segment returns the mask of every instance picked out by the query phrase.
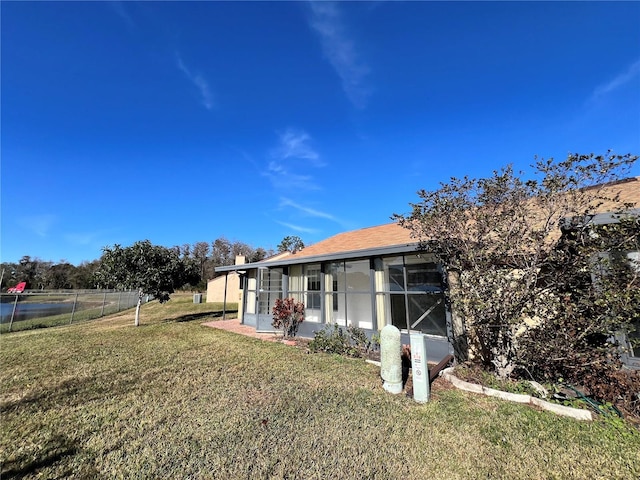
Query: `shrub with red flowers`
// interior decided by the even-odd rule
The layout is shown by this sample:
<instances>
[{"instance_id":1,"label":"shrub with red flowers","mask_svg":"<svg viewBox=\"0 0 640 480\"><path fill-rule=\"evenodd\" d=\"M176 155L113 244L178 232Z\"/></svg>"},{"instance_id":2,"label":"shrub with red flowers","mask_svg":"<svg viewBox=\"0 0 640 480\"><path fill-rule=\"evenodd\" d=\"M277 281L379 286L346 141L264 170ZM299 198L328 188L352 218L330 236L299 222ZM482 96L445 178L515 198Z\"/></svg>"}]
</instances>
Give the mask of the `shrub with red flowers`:
<instances>
[{"instance_id":1,"label":"shrub with red flowers","mask_svg":"<svg viewBox=\"0 0 640 480\"><path fill-rule=\"evenodd\" d=\"M273 317L272 326L277 329L282 330L285 338L294 337L296 334L300 323L302 323L304 319L304 304L300 302L296 302L294 298L286 298L284 299L277 299L273 308Z\"/></svg>"}]
</instances>

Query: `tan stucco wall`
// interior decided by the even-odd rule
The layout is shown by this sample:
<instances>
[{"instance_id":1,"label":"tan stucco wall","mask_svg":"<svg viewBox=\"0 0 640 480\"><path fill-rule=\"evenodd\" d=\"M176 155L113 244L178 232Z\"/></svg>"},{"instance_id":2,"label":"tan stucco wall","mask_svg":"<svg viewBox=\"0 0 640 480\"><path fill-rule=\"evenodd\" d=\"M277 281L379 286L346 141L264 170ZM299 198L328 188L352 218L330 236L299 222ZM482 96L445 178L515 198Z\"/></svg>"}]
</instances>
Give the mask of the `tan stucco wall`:
<instances>
[{"instance_id":1,"label":"tan stucco wall","mask_svg":"<svg viewBox=\"0 0 640 480\"><path fill-rule=\"evenodd\" d=\"M225 282L225 276L223 275L207 281L207 295L206 299L207 303L216 302L224 302ZM229 272L227 279L227 302L235 303L240 301L239 275L234 272Z\"/></svg>"},{"instance_id":2,"label":"tan stucco wall","mask_svg":"<svg viewBox=\"0 0 640 480\"><path fill-rule=\"evenodd\" d=\"M237 303L241 304L240 277L238 273L234 272L230 272L227 274L208 280L207 285L207 294L206 301L207 303L218 302L224 302L225 288L225 280L226 282L226 301L229 303ZM238 265L244 264L246 260L244 256L236 256L235 260L235 264Z\"/></svg>"}]
</instances>

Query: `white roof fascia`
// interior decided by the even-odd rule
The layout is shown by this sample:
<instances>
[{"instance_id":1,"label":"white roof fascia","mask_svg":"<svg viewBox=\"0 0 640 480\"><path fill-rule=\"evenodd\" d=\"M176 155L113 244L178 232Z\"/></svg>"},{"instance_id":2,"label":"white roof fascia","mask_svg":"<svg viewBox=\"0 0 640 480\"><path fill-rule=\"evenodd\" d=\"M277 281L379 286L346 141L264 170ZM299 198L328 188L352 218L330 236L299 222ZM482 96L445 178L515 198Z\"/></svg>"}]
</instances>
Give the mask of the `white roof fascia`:
<instances>
[{"instance_id":1,"label":"white roof fascia","mask_svg":"<svg viewBox=\"0 0 640 480\"><path fill-rule=\"evenodd\" d=\"M323 262L335 260L339 260L363 258L375 256L408 253L418 251L419 243L414 243L366 249L298 257L289 257L280 260L264 261L239 265L220 266L215 268L215 272L221 272L283 266Z\"/></svg>"}]
</instances>

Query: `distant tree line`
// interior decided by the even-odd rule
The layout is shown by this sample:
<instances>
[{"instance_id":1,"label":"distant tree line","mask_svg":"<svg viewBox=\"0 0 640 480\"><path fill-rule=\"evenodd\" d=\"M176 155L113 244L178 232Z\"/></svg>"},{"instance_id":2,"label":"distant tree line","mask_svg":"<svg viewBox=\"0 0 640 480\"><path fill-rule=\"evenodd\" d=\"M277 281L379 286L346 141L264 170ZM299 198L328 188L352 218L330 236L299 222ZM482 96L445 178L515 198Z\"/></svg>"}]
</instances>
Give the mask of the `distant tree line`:
<instances>
[{"instance_id":1,"label":"distant tree line","mask_svg":"<svg viewBox=\"0 0 640 480\"><path fill-rule=\"evenodd\" d=\"M89 289L94 288L93 275L99 264L99 260L86 261L77 266L70 263L65 260L61 260L57 263L43 260L37 257L27 256L22 257L17 263L9 262L0 263L0 271L3 271L1 290L5 292L7 288L23 281L27 282L27 288L35 290L56 289Z\"/></svg>"},{"instance_id":2,"label":"distant tree line","mask_svg":"<svg viewBox=\"0 0 640 480\"><path fill-rule=\"evenodd\" d=\"M274 251L270 249L265 249L261 247L255 248L243 242L237 241L230 241L226 237L222 236L210 243L206 242L197 242L193 244L187 244L172 247L182 260L190 260L196 264L201 279L198 285L191 286L200 289L206 288L207 279L216 278L215 268L219 266L233 265L237 256L244 256L247 262L257 262L274 255Z\"/></svg>"},{"instance_id":3,"label":"distant tree line","mask_svg":"<svg viewBox=\"0 0 640 480\"><path fill-rule=\"evenodd\" d=\"M7 262L0 263L0 269L4 271L0 291L5 292L7 288L23 281L27 281L27 288L31 290L90 289L99 287L100 279L95 276L102 263L102 258L84 262L76 266L63 259L58 262L46 261L37 257L23 256L17 263ZM184 288L202 290L206 288L207 280L216 277L215 267L235 264L236 256L244 256L247 262L258 262L275 254L275 250L259 247L255 248L243 242L229 240L223 236L210 243L202 241L191 244L186 243L181 246L169 247L181 260L194 265L201 279L194 285L189 284L183 285ZM278 246L278 251L299 250L305 246L298 237L286 237Z\"/></svg>"}]
</instances>

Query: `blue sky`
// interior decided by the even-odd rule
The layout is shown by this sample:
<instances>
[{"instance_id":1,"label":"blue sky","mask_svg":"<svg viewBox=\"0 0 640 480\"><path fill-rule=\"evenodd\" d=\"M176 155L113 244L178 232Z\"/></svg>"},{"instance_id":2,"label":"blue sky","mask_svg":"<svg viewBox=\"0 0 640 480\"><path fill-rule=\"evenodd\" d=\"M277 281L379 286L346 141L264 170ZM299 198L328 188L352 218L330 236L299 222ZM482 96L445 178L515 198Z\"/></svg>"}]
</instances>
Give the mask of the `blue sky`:
<instances>
[{"instance_id":1,"label":"blue sky","mask_svg":"<svg viewBox=\"0 0 640 480\"><path fill-rule=\"evenodd\" d=\"M432 189L453 176L484 176L509 163L525 170L537 156L563 158L570 152L640 153L640 3L550 2L339 2L1 2L1 261L16 261L24 255L74 263L99 258L103 246L144 240L167 246L221 238L274 249L285 235L298 235L309 245L342 231L387 223L393 213L406 213L420 188Z\"/></svg>"}]
</instances>

